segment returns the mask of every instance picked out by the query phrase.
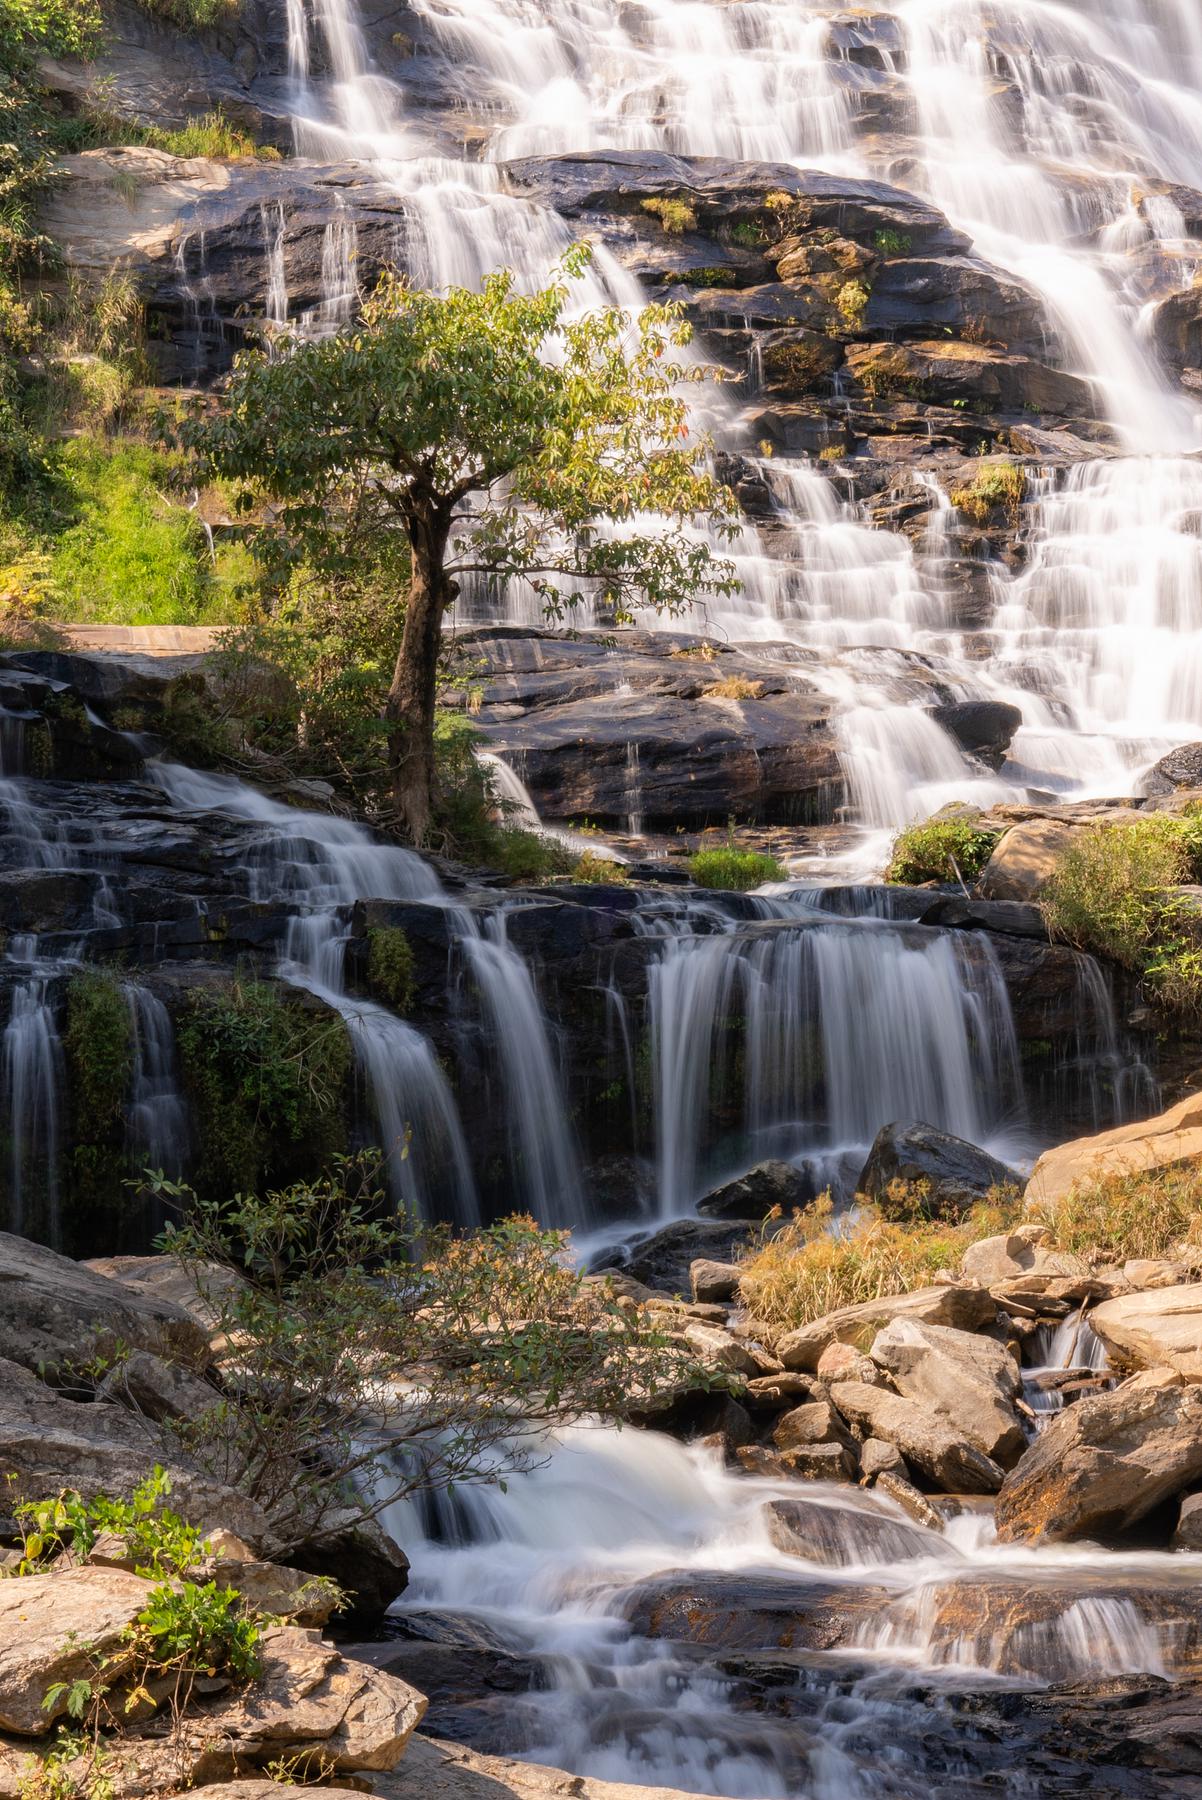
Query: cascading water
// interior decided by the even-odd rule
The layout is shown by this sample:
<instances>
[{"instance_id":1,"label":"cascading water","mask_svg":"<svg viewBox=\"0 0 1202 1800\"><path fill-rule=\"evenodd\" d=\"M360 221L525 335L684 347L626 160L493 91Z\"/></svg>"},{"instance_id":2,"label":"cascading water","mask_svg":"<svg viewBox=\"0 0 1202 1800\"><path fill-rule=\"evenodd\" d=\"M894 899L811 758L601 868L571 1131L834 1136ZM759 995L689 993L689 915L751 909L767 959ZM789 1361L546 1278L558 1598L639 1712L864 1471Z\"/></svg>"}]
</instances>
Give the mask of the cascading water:
<instances>
[{"instance_id":1,"label":"cascading water","mask_svg":"<svg viewBox=\"0 0 1202 1800\"><path fill-rule=\"evenodd\" d=\"M127 1143L138 1167L152 1168L178 1178L187 1165L190 1133L187 1107L179 1084L174 1030L169 1013L160 998L139 982L125 986L133 1037L133 1067L131 1091L126 1118Z\"/></svg>"}]
</instances>

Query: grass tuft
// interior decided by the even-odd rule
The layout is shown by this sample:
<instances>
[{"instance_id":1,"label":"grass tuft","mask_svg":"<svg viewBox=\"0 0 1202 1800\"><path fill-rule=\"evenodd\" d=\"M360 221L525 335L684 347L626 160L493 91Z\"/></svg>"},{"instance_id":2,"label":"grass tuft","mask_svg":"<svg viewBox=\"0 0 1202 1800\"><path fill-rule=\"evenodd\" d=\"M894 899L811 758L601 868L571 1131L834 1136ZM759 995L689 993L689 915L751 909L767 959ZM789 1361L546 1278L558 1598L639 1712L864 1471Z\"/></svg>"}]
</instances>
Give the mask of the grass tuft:
<instances>
[{"instance_id":1,"label":"grass tuft","mask_svg":"<svg viewBox=\"0 0 1202 1800\"><path fill-rule=\"evenodd\" d=\"M719 849L701 851L690 857L688 866L691 877L697 885L712 889L744 892L770 882L786 881L789 873L775 858L768 854L726 847Z\"/></svg>"},{"instance_id":2,"label":"grass tuft","mask_svg":"<svg viewBox=\"0 0 1202 1800\"><path fill-rule=\"evenodd\" d=\"M894 841L890 863L884 876L887 882L902 885L919 885L928 881L949 881L962 877L966 882L975 880L987 864L997 841L997 834L977 827L963 820L934 818L906 829Z\"/></svg>"}]
</instances>

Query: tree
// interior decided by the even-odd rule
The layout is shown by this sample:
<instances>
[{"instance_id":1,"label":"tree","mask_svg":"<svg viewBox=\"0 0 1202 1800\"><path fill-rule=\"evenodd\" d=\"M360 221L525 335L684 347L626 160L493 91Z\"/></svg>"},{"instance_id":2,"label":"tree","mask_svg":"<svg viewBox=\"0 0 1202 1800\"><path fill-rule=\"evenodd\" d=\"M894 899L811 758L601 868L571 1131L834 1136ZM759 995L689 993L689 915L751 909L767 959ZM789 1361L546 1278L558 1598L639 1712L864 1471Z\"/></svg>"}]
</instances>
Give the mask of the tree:
<instances>
[{"instance_id":1,"label":"tree","mask_svg":"<svg viewBox=\"0 0 1202 1800\"><path fill-rule=\"evenodd\" d=\"M587 1415L617 1418L688 1388L720 1385L723 1377L701 1370L685 1344L653 1330L602 1283L586 1282L567 1261L564 1234L540 1231L530 1219L513 1218L456 1239L443 1227L421 1226L421 1235L389 1213L370 1156L338 1161L328 1174L284 1190L212 1204L158 1175L150 1179L154 1191L183 1205L182 1223L162 1243L188 1271L217 1336L228 1345L220 1403L175 1427L190 1458L215 1477L255 1499L271 1521L276 1548L284 1552L345 1529L348 1517L370 1518L409 1493L446 1490L469 1481L497 1481L538 1461L543 1432Z\"/></svg>"},{"instance_id":2,"label":"tree","mask_svg":"<svg viewBox=\"0 0 1202 1800\"><path fill-rule=\"evenodd\" d=\"M236 363L224 406L189 434L221 475L248 481L277 505L278 539L293 557L351 566L364 547L403 533L412 558L403 632L387 703L390 775L395 807L417 843L428 835L433 808L435 704L443 619L465 576L527 581L554 612L592 591L626 617L635 603L677 612L705 592L730 593L736 585L730 564L688 527L701 519L719 539L734 535L733 501L705 469L706 444L690 435L681 384L705 375L670 358L690 335L676 307L658 305L633 317L614 307L568 318L569 280L580 274L589 252L578 246L551 287L526 296L507 273L494 274L479 292L421 293L393 272L384 274L354 329L336 337L243 354Z\"/></svg>"}]
</instances>

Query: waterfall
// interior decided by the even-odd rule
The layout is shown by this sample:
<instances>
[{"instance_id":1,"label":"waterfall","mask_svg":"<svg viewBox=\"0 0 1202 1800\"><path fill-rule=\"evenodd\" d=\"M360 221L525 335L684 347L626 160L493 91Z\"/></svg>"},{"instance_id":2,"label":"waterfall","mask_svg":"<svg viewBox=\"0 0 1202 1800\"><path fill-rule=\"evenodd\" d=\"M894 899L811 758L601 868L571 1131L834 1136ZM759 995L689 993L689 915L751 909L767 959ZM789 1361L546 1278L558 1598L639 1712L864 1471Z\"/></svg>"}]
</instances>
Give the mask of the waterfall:
<instances>
[{"instance_id":1,"label":"waterfall","mask_svg":"<svg viewBox=\"0 0 1202 1800\"><path fill-rule=\"evenodd\" d=\"M744 1167L757 1154L783 1154L814 1169L817 1184L854 1182L877 1130L892 1122L920 1121L976 1143L1011 1144L1025 1117L1021 1063L1007 991L985 934L940 932L865 916L856 920L779 923L700 936L670 935L649 978L661 1212L675 1217L694 1202L721 1166L704 1167L718 1114L730 1108L731 1053L723 1035L732 1017L742 1022L739 1127L749 1135L737 1160Z\"/></svg>"},{"instance_id":2,"label":"waterfall","mask_svg":"<svg viewBox=\"0 0 1202 1800\"><path fill-rule=\"evenodd\" d=\"M138 1168L160 1169L177 1178L187 1165L190 1134L188 1111L178 1080L174 1029L169 1014L161 999L140 983L126 983L125 993L130 1015L134 1057L130 1098L126 1114L126 1142Z\"/></svg>"},{"instance_id":3,"label":"waterfall","mask_svg":"<svg viewBox=\"0 0 1202 1800\"><path fill-rule=\"evenodd\" d=\"M13 938L6 959L19 972L12 985L9 1019L3 1035L2 1061L8 1144L8 1229L19 1235L32 1227L53 1247L60 1242L60 1171L61 1101L65 1062L48 989L53 966L39 961L36 938Z\"/></svg>"}]
</instances>

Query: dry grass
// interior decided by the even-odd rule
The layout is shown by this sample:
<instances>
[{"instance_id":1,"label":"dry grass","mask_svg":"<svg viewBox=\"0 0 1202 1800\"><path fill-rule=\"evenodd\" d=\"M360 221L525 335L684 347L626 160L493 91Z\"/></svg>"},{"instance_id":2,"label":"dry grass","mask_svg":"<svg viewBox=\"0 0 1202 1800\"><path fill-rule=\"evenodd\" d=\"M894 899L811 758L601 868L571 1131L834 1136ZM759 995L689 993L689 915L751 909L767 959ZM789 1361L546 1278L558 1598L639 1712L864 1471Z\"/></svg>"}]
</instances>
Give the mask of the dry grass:
<instances>
[{"instance_id":1,"label":"dry grass","mask_svg":"<svg viewBox=\"0 0 1202 1800\"><path fill-rule=\"evenodd\" d=\"M738 676L731 676L707 686L702 690L701 697L709 699L727 698L738 700L758 699L763 696L764 686L762 682L751 680Z\"/></svg>"},{"instance_id":2,"label":"dry grass","mask_svg":"<svg viewBox=\"0 0 1202 1800\"><path fill-rule=\"evenodd\" d=\"M1100 1264L1120 1264L1128 1259L1176 1257L1191 1263L1202 1262L1202 1162L1177 1167L1101 1177L1078 1186L1067 1198L1036 1208L1030 1216L1052 1229L1058 1247Z\"/></svg>"},{"instance_id":3,"label":"dry grass","mask_svg":"<svg viewBox=\"0 0 1202 1800\"><path fill-rule=\"evenodd\" d=\"M854 1218L836 1220L829 1192L800 1212L773 1237L765 1236L744 1262L739 1290L752 1318L770 1334L787 1332L843 1306L918 1289L957 1268L969 1244L1007 1230L1020 1215L1017 1194L998 1192L982 1201L956 1224L922 1219L925 1194L917 1189L907 1196L904 1184L893 1183L889 1195L890 1207L904 1213L908 1196L911 1221L885 1220L875 1208L862 1202Z\"/></svg>"}]
</instances>

